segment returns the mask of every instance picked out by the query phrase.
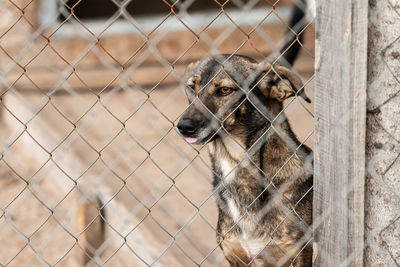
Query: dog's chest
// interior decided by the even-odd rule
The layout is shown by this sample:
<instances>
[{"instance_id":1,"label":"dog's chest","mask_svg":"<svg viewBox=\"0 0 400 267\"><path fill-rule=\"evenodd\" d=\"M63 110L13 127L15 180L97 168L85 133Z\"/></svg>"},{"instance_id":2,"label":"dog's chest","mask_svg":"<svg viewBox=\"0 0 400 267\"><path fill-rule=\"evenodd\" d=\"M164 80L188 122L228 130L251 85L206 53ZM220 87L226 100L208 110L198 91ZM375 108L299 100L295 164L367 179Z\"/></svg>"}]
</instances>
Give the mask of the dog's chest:
<instances>
[{"instance_id":1,"label":"dog's chest","mask_svg":"<svg viewBox=\"0 0 400 267\"><path fill-rule=\"evenodd\" d=\"M225 158L220 158L222 159L218 159L218 164L220 168L220 174L222 179L224 183L231 183L236 182L235 179L240 167L240 165Z\"/></svg>"},{"instance_id":2,"label":"dog's chest","mask_svg":"<svg viewBox=\"0 0 400 267\"><path fill-rule=\"evenodd\" d=\"M219 197L226 202L226 205L229 209L232 215L237 214L237 210L244 209L254 200L260 200L259 194L263 191L263 187L261 181L263 178L258 169L247 159L240 161L233 160L232 158L226 157L222 157L217 155L212 157L213 163L213 169L215 176L214 185L219 193Z\"/></svg>"},{"instance_id":3,"label":"dog's chest","mask_svg":"<svg viewBox=\"0 0 400 267\"><path fill-rule=\"evenodd\" d=\"M262 228L257 221L260 210L261 202L266 201L259 198L264 189L259 180L260 176L255 177L254 173L258 172L258 169L247 161L236 161L231 158L222 156L217 153L210 153L213 163L214 172L216 175L214 185L218 192L217 199L220 215L229 217L230 225L226 230L230 229L233 223L239 227L240 231L235 242L239 242L241 247L245 249L249 255L256 255L265 248L267 242L263 233ZM214 149L209 152L215 152Z\"/></svg>"},{"instance_id":4,"label":"dog's chest","mask_svg":"<svg viewBox=\"0 0 400 267\"><path fill-rule=\"evenodd\" d=\"M244 162L238 162L221 157L221 158L214 158L214 170L217 175L215 185L219 193L217 198L219 207L221 209L236 223L243 223L244 221L245 214L249 214L254 212L254 207L257 205L252 204L253 200L258 203L260 201L259 196L263 189L257 180L250 174L253 170L248 169L252 167Z\"/></svg>"},{"instance_id":5,"label":"dog's chest","mask_svg":"<svg viewBox=\"0 0 400 267\"><path fill-rule=\"evenodd\" d=\"M242 248L252 257L257 255L264 250L268 243L269 238L265 239L265 235L261 234L262 230L257 222L257 216L253 216L252 212L249 212L244 206L237 202L239 199L233 196L225 196L225 202L226 204L224 208L225 214L227 213L231 219L233 223L239 227L240 231L237 236L235 241L239 243Z\"/></svg>"},{"instance_id":6,"label":"dog's chest","mask_svg":"<svg viewBox=\"0 0 400 267\"><path fill-rule=\"evenodd\" d=\"M224 158L216 158L215 161L216 170L215 168L216 174L220 176L217 178L218 182L218 188L220 200L224 203L223 208L230 216L234 221L239 221L241 216L241 211L240 207L237 202L238 200L236 195L237 195L238 174L240 173L240 165L228 159Z\"/></svg>"}]
</instances>

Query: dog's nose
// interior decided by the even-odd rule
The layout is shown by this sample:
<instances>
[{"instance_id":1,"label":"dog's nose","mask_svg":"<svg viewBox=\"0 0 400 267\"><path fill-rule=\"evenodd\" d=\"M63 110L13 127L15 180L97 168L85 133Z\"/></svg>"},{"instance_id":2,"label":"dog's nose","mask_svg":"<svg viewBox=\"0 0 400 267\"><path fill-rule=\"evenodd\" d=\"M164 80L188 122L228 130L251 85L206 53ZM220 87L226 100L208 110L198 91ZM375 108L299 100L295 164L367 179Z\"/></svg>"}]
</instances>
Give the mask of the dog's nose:
<instances>
[{"instance_id":1,"label":"dog's nose","mask_svg":"<svg viewBox=\"0 0 400 267\"><path fill-rule=\"evenodd\" d=\"M178 129L182 135L189 136L193 134L196 130L198 123L196 120L188 118L182 118L179 122L177 126Z\"/></svg>"}]
</instances>

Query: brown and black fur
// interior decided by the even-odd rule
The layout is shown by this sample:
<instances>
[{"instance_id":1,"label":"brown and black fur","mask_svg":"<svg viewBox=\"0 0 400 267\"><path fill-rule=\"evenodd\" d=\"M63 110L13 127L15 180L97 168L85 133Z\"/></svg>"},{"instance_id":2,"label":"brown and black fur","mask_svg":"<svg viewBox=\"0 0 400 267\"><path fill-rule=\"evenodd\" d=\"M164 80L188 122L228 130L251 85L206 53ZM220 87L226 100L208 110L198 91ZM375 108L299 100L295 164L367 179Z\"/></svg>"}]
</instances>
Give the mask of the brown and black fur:
<instances>
[{"instance_id":1,"label":"brown and black fur","mask_svg":"<svg viewBox=\"0 0 400 267\"><path fill-rule=\"evenodd\" d=\"M289 35L287 42L280 51L286 53L275 64L259 63L249 57L236 55L220 55L206 58L195 63L190 64L186 72L187 79L186 90L190 105L179 121L178 128L181 134L192 143L200 145L208 144L214 178L214 185L219 213L217 227L217 241L231 266L312 266L311 224L312 220L312 151L299 142L282 110L282 101L291 96L301 96L307 101L301 79L287 67L293 63L300 47L295 40L301 41L301 35ZM304 22L299 22L304 16L302 9L295 6L291 21L291 26L297 25L297 33Z\"/></svg>"},{"instance_id":2,"label":"brown and black fur","mask_svg":"<svg viewBox=\"0 0 400 267\"><path fill-rule=\"evenodd\" d=\"M215 57L210 57L190 65L187 72L187 94L191 103L178 124L178 128L184 137L198 138L195 144L208 144L214 176L214 186L217 193L217 203L219 211L217 230L217 240L231 266L290 266L311 266L312 252L312 245L307 243L311 240L312 206L312 182L310 149L300 144L292 130L282 110L282 101L286 98L298 93L302 88L301 80L290 70L277 64L259 64L247 57L241 56L220 55ZM229 87L233 91L228 95L221 95L219 89ZM189 119L192 123L189 133L186 128Z\"/></svg>"}]
</instances>

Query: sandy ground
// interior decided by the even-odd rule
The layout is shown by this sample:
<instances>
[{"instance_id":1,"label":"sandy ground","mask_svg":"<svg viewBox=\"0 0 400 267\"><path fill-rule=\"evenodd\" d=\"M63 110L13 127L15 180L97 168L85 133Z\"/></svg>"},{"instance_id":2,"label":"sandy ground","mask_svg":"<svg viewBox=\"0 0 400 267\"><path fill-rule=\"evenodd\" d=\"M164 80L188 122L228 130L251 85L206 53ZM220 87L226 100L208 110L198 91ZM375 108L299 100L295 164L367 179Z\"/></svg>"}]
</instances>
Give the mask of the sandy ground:
<instances>
[{"instance_id":1,"label":"sandy ground","mask_svg":"<svg viewBox=\"0 0 400 267\"><path fill-rule=\"evenodd\" d=\"M217 210L212 194L210 165L206 147L192 147L181 139L173 126L188 105L182 87L173 84L147 94L137 89L115 87L102 93L99 99L93 94L68 91L53 95L50 100L43 95L26 93L22 95L9 91L6 96L4 102L9 110L2 113L1 151L8 145L0 161L0 264L11 266L40 266L45 265L78 266L82 264L83 253L79 242L83 239L77 224L77 213L80 206L97 195L103 200L106 213L106 240L100 248L101 255L96 260L107 266L140 266L144 265L167 266L194 266L200 264L207 266L227 266L224 258L215 241ZM313 105L293 99L287 102L286 112L299 139L312 147L313 117L308 113L313 111ZM302 74L303 81L307 81L313 74L313 59L304 53L294 68ZM308 95L313 99L313 90L311 83L306 86ZM26 132L21 121L27 125Z\"/></svg>"}]
</instances>

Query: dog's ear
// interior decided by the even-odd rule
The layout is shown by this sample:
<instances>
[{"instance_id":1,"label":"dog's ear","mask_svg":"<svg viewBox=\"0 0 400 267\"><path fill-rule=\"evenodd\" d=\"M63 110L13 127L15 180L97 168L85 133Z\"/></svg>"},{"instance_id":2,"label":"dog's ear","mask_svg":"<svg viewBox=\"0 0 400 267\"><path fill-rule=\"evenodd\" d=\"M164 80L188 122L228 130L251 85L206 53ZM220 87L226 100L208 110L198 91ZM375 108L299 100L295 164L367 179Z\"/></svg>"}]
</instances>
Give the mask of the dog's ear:
<instances>
[{"instance_id":1,"label":"dog's ear","mask_svg":"<svg viewBox=\"0 0 400 267\"><path fill-rule=\"evenodd\" d=\"M199 64L200 61L197 61L190 63L187 67L185 71L185 76L186 76L190 75L193 71Z\"/></svg>"},{"instance_id":2,"label":"dog's ear","mask_svg":"<svg viewBox=\"0 0 400 267\"><path fill-rule=\"evenodd\" d=\"M297 92L301 91L299 94L306 102L311 103L311 100L305 95L304 90L303 84L299 76L291 70L276 63L273 65L269 64L261 63L257 65L257 70L261 72L259 76L261 80L259 81L258 86L263 94L268 98L276 99L277 101L281 102L290 97L295 95Z\"/></svg>"}]
</instances>

